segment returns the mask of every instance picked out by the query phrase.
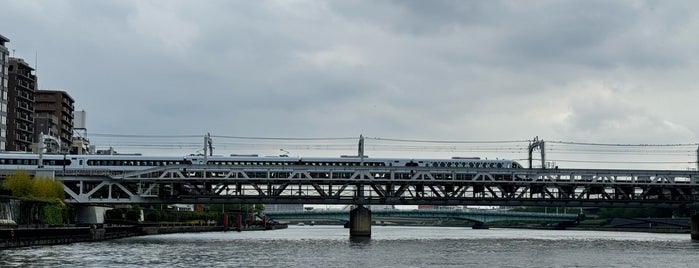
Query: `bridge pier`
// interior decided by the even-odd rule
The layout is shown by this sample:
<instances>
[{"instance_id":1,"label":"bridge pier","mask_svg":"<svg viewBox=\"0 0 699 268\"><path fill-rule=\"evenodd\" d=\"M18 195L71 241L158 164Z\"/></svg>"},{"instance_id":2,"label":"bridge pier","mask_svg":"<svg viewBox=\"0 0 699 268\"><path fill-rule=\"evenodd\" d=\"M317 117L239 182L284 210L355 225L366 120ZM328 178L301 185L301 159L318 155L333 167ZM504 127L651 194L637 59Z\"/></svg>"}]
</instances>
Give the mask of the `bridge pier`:
<instances>
[{"instance_id":1,"label":"bridge pier","mask_svg":"<svg viewBox=\"0 0 699 268\"><path fill-rule=\"evenodd\" d=\"M110 209L112 209L111 207L99 206L77 206L76 213L77 218L77 222L81 224L103 224L105 219L104 218L105 212Z\"/></svg>"},{"instance_id":2,"label":"bridge pier","mask_svg":"<svg viewBox=\"0 0 699 268\"><path fill-rule=\"evenodd\" d=\"M694 240L699 240L699 214L695 214L691 216L691 221L690 223L691 227L691 239Z\"/></svg>"},{"instance_id":3,"label":"bridge pier","mask_svg":"<svg viewBox=\"0 0 699 268\"><path fill-rule=\"evenodd\" d=\"M371 211L365 207L360 205L350 211L349 227L350 231L350 237L371 237Z\"/></svg>"},{"instance_id":4,"label":"bridge pier","mask_svg":"<svg viewBox=\"0 0 699 268\"><path fill-rule=\"evenodd\" d=\"M472 229L489 229L489 225L488 227L487 223L483 222L475 222L473 226L472 225Z\"/></svg>"}]
</instances>

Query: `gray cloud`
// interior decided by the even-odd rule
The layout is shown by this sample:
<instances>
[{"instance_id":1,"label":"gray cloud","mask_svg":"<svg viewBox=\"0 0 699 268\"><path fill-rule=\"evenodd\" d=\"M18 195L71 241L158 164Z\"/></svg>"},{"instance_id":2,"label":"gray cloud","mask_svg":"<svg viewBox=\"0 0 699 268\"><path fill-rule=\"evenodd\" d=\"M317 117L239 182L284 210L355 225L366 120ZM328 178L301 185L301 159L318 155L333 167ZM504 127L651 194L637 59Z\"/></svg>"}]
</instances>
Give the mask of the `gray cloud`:
<instances>
[{"instance_id":1,"label":"gray cloud","mask_svg":"<svg viewBox=\"0 0 699 268\"><path fill-rule=\"evenodd\" d=\"M362 133L372 136L455 140L526 139L536 135L561 140L591 140L615 142L690 142L698 139L699 125L687 109L698 96L695 90L699 42L695 36L699 26L696 4L683 2L625 1L330 1L239 1L203 2L175 1L3 1L0 32L11 39L9 46L17 50L17 55L33 62L35 51L39 56L39 83L42 88L65 89L75 98L77 107L88 111L88 128L94 133L197 134L206 132L247 136L355 136Z\"/></svg>"}]
</instances>

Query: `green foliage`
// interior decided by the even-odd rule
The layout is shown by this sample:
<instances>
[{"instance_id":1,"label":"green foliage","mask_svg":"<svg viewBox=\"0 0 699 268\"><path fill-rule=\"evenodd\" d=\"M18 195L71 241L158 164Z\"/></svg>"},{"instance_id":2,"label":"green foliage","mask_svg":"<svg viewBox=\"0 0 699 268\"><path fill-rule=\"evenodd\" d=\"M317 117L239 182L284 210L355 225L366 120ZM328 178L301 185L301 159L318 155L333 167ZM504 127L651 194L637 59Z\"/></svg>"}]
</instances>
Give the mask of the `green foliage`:
<instances>
[{"instance_id":1,"label":"green foliage","mask_svg":"<svg viewBox=\"0 0 699 268\"><path fill-rule=\"evenodd\" d=\"M141 209L137 210L132 209L127 211L124 218L128 221L139 221L140 219L140 210Z\"/></svg>"},{"instance_id":2,"label":"green foliage","mask_svg":"<svg viewBox=\"0 0 699 268\"><path fill-rule=\"evenodd\" d=\"M32 196L42 199L54 200L56 199L61 200L65 199L65 195L62 182L46 178L37 177L32 180Z\"/></svg>"},{"instance_id":3,"label":"green foliage","mask_svg":"<svg viewBox=\"0 0 699 268\"><path fill-rule=\"evenodd\" d=\"M26 171L21 170L13 174L8 176L3 184L3 188L12 191L13 197L36 199L46 201L64 200L65 196L62 182L48 178L36 177L33 180Z\"/></svg>"},{"instance_id":4,"label":"green foliage","mask_svg":"<svg viewBox=\"0 0 699 268\"><path fill-rule=\"evenodd\" d=\"M12 195L15 197L27 197L31 196L32 184L30 177L27 172L23 170L20 170L15 173L6 177L2 188L12 191Z\"/></svg>"},{"instance_id":5,"label":"green foliage","mask_svg":"<svg viewBox=\"0 0 699 268\"><path fill-rule=\"evenodd\" d=\"M122 211L118 209L110 209L105 212L105 220L124 220L124 215Z\"/></svg>"},{"instance_id":6,"label":"green foliage","mask_svg":"<svg viewBox=\"0 0 699 268\"><path fill-rule=\"evenodd\" d=\"M59 204L48 204L50 205L45 205L43 208L43 217L42 219L43 223L51 225L60 225L64 223L63 219L64 219L65 208Z\"/></svg>"}]
</instances>

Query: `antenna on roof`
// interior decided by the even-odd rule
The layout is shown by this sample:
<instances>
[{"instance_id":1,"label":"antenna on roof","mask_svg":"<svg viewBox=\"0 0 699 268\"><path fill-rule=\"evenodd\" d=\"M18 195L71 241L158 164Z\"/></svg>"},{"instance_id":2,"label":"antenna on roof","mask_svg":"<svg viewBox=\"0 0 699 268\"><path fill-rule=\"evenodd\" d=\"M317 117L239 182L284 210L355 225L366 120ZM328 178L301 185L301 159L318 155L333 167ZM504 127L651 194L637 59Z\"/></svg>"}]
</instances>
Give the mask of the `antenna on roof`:
<instances>
[{"instance_id":1,"label":"antenna on roof","mask_svg":"<svg viewBox=\"0 0 699 268\"><path fill-rule=\"evenodd\" d=\"M34 71L34 75L36 79L35 90L36 90L40 89L39 85L38 72L38 50L35 50L35 60Z\"/></svg>"}]
</instances>

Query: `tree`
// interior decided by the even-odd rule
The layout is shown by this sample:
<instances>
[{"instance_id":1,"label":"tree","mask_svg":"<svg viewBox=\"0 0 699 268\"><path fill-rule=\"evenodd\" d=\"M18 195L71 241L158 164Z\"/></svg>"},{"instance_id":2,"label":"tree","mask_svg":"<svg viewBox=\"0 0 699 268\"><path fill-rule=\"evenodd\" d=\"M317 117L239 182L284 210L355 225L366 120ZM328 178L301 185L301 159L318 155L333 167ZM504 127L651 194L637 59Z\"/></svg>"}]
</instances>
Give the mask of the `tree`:
<instances>
[{"instance_id":1,"label":"tree","mask_svg":"<svg viewBox=\"0 0 699 268\"><path fill-rule=\"evenodd\" d=\"M7 176L3 184L3 188L12 191L12 195L15 197L27 197L31 196L32 188L32 183L29 176L27 172L23 170L20 170L15 173Z\"/></svg>"},{"instance_id":2,"label":"tree","mask_svg":"<svg viewBox=\"0 0 699 268\"><path fill-rule=\"evenodd\" d=\"M36 177L33 180L25 170L20 170L15 173L8 176L3 184L3 188L12 191L12 195L15 197L24 198L32 198L47 201L63 200L65 196L62 182L48 178Z\"/></svg>"}]
</instances>

